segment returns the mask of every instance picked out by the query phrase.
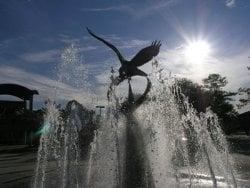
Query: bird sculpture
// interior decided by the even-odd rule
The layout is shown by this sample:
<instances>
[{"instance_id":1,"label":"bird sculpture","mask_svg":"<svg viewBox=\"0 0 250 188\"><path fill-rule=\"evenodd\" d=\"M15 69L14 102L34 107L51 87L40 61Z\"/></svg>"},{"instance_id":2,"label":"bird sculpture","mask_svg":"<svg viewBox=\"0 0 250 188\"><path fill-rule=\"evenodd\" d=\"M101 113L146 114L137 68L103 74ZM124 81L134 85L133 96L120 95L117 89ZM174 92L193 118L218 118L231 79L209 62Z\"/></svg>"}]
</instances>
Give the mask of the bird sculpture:
<instances>
[{"instance_id":1,"label":"bird sculpture","mask_svg":"<svg viewBox=\"0 0 250 188\"><path fill-rule=\"evenodd\" d=\"M150 61L154 57L158 55L160 48L161 45L160 41L156 41L156 40L151 43L151 45L146 47L141 50L129 61L125 59L117 48L113 45L102 38L96 35L88 28L87 29L88 33L105 44L113 50L116 54L121 64L121 66L119 69L119 76L117 77L112 81L114 85L118 85L123 81L134 76L142 76L146 77L148 75L137 67L139 67L145 64Z\"/></svg>"}]
</instances>

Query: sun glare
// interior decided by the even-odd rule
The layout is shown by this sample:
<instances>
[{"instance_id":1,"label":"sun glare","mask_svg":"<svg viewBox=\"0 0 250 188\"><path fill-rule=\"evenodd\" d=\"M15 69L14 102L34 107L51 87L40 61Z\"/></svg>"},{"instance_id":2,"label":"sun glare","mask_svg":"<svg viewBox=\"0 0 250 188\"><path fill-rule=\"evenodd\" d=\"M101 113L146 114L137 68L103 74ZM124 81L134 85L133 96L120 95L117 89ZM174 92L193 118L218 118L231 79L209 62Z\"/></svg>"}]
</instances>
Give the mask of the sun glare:
<instances>
[{"instance_id":1,"label":"sun glare","mask_svg":"<svg viewBox=\"0 0 250 188\"><path fill-rule=\"evenodd\" d=\"M205 59L208 58L211 51L210 46L206 41L202 40L197 40L199 41L195 41L188 43L184 51L185 57L186 57L188 62L193 63L200 63L204 62Z\"/></svg>"}]
</instances>

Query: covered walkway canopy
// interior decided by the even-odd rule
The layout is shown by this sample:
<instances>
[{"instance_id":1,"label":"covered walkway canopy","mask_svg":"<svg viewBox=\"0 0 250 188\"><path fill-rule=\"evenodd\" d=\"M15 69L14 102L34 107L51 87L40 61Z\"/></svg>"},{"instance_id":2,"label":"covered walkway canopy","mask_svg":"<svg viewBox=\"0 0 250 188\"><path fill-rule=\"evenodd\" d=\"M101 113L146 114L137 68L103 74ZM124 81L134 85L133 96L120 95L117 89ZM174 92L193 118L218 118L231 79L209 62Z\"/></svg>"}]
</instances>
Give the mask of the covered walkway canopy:
<instances>
[{"instance_id":1,"label":"covered walkway canopy","mask_svg":"<svg viewBox=\"0 0 250 188\"><path fill-rule=\"evenodd\" d=\"M24 106L26 110L27 106L27 101L29 101L29 110L33 110L33 95L38 94L39 94L37 90L31 90L23 86L15 84L0 84L0 95L11 95L19 98L23 100ZM15 104L15 102L11 101L0 101L0 104L5 105L7 105ZM16 104L18 103L17 101Z\"/></svg>"}]
</instances>

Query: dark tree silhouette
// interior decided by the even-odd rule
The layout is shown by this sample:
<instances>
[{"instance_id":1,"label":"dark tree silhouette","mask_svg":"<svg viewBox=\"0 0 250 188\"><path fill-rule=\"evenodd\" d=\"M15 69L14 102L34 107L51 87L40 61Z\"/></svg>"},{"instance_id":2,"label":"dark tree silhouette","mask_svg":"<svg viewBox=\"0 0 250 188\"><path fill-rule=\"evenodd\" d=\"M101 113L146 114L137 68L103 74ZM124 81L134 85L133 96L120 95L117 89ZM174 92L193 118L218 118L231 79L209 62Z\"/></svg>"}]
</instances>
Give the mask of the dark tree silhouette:
<instances>
[{"instance_id":1,"label":"dark tree silhouette","mask_svg":"<svg viewBox=\"0 0 250 188\"><path fill-rule=\"evenodd\" d=\"M197 111L198 112L205 112L207 106L207 102L205 97L205 92L201 85L198 84L193 82L190 80L185 78L181 78L176 81L177 86L180 88L181 92L182 93L187 97L189 101L192 105Z\"/></svg>"},{"instance_id":2,"label":"dark tree silhouette","mask_svg":"<svg viewBox=\"0 0 250 188\"><path fill-rule=\"evenodd\" d=\"M203 87L208 90L206 90L205 93L208 104L211 107L212 111L216 113L219 119L221 126L225 133L231 133L231 132L234 128L233 126L238 114L234 107L230 102L232 99L231 97L236 95L237 93L225 91L221 89L226 86L228 82L226 78L227 77L223 77L219 74L209 74L208 78L203 79Z\"/></svg>"},{"instance_id":3,"label":"dark tree silhouette","mask_svg":"<svg viewBox=\"0 0 250 188\"><path fill-rule=\"evenodd\" d=\"M247 98L240 98L239 101L241 103L237 104L237 106L239 109L249 104L250 102L250 88L239 88L238 93L240 95L247 95ZM250 67L247 66L247 68L250 72Z\"/></svg>"},{"instance_id":4,"label":"dark tree silhouette","mask_svg":"<svg viewBox=\"0 0 250 188\"><path fill-rule=\"evenodd\" d=\"M183 94L187 97L189 101L199 114L199 112L205 112L206 108L210 107L212 111L216 113L219 119L222 129L227 133L231 133L234 128L235 124L234 124L238 114L234 108L234 106L229 102L232 100L231 97L237 94L235 93L222 90L222 89L227 83L226 77L222 77L221 75L217 74L210 74L207 78L203 79L204 85L200 85L189 80L185 78L179 79L176 83L180 89Z\"/></svg>"},{"instance_id":5,"label":"dark tree silhouette","mask_svg":"<svg viewBox=\"0 0 250 188\"><path fill-rule=\"evenodd\" d=\"M211 90L218 90L227 85L228 81L227 81L226 77L223 77L219 74L209 74L208 78L206 78L202 80L203 82L204 87Z\"/></svg>"}]
</instances>

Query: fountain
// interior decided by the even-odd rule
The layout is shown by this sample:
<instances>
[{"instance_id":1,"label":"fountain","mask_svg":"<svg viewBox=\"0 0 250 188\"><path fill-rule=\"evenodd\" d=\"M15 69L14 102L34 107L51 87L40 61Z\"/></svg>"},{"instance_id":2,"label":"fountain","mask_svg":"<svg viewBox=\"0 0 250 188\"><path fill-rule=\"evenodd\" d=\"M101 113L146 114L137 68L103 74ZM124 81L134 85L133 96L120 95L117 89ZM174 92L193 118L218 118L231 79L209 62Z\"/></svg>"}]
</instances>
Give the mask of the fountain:
<instances>
[{"instance_id":1,"label":"fountain","mask_svg":"<svg viewBox=\"0 0 250 188\"><path fill-rule=\"evenodd\" d=\"M209 109L204 113L197 113L175 84L175 79L169 76L154 60L152 64L153 70L149 76L145 74L139 75L146 79L147 83L145 90L141 96L135 96L131 86L131 79L137 74L129 75L127 71L123 76L121 71L118 77L111 75L111 83L108 93L109 102L105 116L96 118L97 129L92 131L93 137L90 144L90 149L85 154L85 158L80 155L82 149L79 140L79 132L84 123L80 119L78 105L74 102L69 105L65 117L61 115L53 102L48 103L41 136L33 187L137 187L160 187L237 187L231 158L226 140L219 126L217 116ZM128 80L128 97L123 102L116 95L116 86Z\"/></svg>"},{"instance_id":2,"label":"fountain","mask_svg":"<svg viewBox=\"0 0 250 188\"><path fill-rule=\"evenodd\" d=\"M44 125L41 136L40 141L40 145L38 151L37 163L34 182L34 187L47 187L51 186L64 187L78 187L82 185L82 175L80 160L80 154L79 141L77 127L79 123L77 115L77 107L74 103L70 107L70 113L66 119L61 118L58 110L53 102L48 102L47 113L45 116Z\"/></svg>"}]
</instances>

